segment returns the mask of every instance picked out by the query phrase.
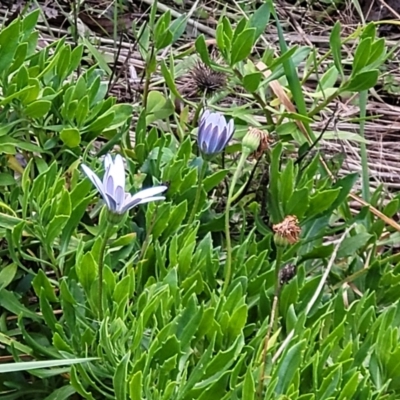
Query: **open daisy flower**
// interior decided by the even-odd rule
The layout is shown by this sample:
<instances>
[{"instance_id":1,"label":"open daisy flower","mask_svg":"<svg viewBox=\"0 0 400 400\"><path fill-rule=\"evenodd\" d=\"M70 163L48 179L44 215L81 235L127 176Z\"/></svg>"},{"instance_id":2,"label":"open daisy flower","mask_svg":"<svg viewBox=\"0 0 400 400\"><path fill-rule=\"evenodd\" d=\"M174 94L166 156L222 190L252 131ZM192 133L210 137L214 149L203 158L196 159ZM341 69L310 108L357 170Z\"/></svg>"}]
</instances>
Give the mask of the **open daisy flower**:
<instances>
[{"instance_id":1,"label":"open daisy flower","mask_svg":"<svg viewBox=\"0 0 400 400\"><path fill-rule=\"evenodd\" d=\"M167 186L163 185L145 189L133 195L129 193L125 192L125 169L123 159L119 154L113 159L111 155L107 154L104 160L105 173L102 181L87 165L82 164L82 170L95 186L105 202L110 212L114 214L123 215L132 208L138 205L153 201L164 200L166 197L158 195L167 190Z\"/></svg>"}]
</instances>

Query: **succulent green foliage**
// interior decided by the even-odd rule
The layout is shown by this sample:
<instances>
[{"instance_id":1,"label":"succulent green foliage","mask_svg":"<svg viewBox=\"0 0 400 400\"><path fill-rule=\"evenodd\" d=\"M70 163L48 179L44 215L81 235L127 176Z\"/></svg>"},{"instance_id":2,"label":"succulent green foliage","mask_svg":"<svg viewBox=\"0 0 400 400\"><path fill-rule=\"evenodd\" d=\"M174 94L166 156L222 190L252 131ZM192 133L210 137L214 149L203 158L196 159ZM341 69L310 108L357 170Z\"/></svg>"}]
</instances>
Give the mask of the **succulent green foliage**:
<instances>
[{"instance_id":1,"label":"succulent green foliage","mask_svg":"<svg viewBox=\"0 0 400 400\"><path fill-rule=\"evenodd\" d=\"M64 39L38 50L37 11L18 19L0 30L0 354L8 363L0 363L0 397L7 399L66 399L70 398L134 400L255 399L341 400L396 399L400 396L399 368L400 352L400 278L399 255L391 249L400 239L367 207L355 214L347 201L359 175L337 177L328 170L333 161L325 159L311 125L317 112L341 93L367 90L375 84L387 51L383 40L377 39L372 24L360 31L349 76L341 56L342 41L339 23L333 28L330 40L331 63L322 75L312 102L305 102L296 68L302 63L310 64L310 48L287 46L271 0L264 3L248 18L240 18L235 24L223 15L216 28L216 42L222 57L221 66L210 57L204 35L197 38L194 46L203 63L223 72L253 100L254 108L235 106L223 111L235 121L237 139L206 164L201 160L194 138L202 106L186 101L176 88L174 56L158 61L159 53L176 42L186 28L187 17L174 19L168 11L159 17L153 5L148 22L136 30L139 48L146 65L143 100L138 107L119 103L107 93L106 69L101 64L82 69L82 58L95 50L86 38L74 48ZM82 160L101 176L104 172L98 158L116 146L126 161L126 190L133 193L156 184L167 184L166 201L141 205L110 228L104 259L100 259L108 213L79 169ZM271 74L265 74L250 57L268 23L277 24L281 50L279 58L266 50L261 59ZM262 136L243 145L256 154L238 166L236 155L244 152L240 142L249 126L259 126L260 109L266 122L265 131L276 133L273 145ZM265 88L276 79L290 91L297 110L275 110ZM285 246L277 246L274 230L288 215L297 218L301 235ZM232 192L229 217L232 246L232 276L225 289L226 230L224 216L229 188ZM381 188L371 195L371 204L390 219L400 211L398 195L383 206ZM169 91L149 87L154 72L159 70ZM99 260L103 260L103 297L99 296ZM185 104L180 116L174 111L177 98ZM104 147L95 155L91 142L104 142ZM197 211L193 223L187 223L196 203ZM105 316L99 319L99 301ZM136 119L130 132L133 109ZM204 168L201 186L198 178ZM190 120L188 106L194 110ZM230 188L234 175L236 186Z\"/></svg>"}]
</instances>

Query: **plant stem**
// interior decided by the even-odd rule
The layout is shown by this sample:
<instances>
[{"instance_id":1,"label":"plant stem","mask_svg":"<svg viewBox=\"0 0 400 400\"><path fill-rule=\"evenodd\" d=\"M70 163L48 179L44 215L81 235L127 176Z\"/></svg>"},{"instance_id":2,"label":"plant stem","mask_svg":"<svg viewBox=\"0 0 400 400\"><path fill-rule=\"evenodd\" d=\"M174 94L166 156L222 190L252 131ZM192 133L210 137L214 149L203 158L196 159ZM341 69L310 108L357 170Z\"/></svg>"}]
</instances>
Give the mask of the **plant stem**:
<instances>
[{"instance_id":1,"label":"plant stem","mask_svg":"<svg viewBox=\"0 0 400 400\"><path fill-rule=\"evenodd\" d=\"M230 209L234 196L234 192L237 181L242 171L245 162L248 156L248 153L244 151L241 155L239 162L232 179L229 190L225 212L225 225L226 247L226 257L224 283L222 293L225 293L229 285L231 279L232 273L232 247L230 233Z\"/></svg>"},{"instance_id":2,"label":"plant stem","mask_svg":"<svg viewBox=\"0 0 400 400\"><path fill-rule=\"evenodd\" d=\"M150 51L150 55L146 63L145 79L144 83L143 92L143 107L145 110L147 106L148 96L152 72L148 71L150 70L149 64L153 64L155 55L154 54L154 49L153 47Z\"/></svg>"},{"instance_id":3,"label":"plant stem","mask_svg":"<svg viewBox=\"0 0 400 400\"><path fill-rule=\"evenodd\" d=\"M258 390L258 396L260 399L262 395L263 385L265 377L266 357L268 350L268 346L275 322L278 308L279 293L280 291L279 273L281 266L282 256L283 250L282 246L277 246L277 256L275 262L275 286L273 302L267 333L265 338L264 343L262 358L262 363L260 371L259 383Z\"/></svg>"},{"instance_id":4,"label":"plant stem","mask_svg":"<svg viewBox=\"0 0 400 400\"><path fill-rule=\"evenodd\" d=\"M198 184L194 202L192 210L187 223L187 228L188 230L193 221L196 215L197 209L199 205L201 195L202 187L203 180L207 169L208 163L207 161L203 159L203 162L201 167L198 173Z\"/></svg>"},{"instance_id":5,"label":"plant stem","mask_svg":"<svg viewBox=\"0 0 400 400\"><path fill-rule=\"evenodd\" d=\"M109 238L110 238L113 226L108 222L104 233L99 252L98 270L99 280L99 291L98 295L99 299L98 298L99 304L99 319L102 320L103 318L103 275L105 256L106 249Z\"/></svg>"},{"instance_id":6,"label":"plant stem","mask_svg":"<svg viewBox=\"0 0 400 400\"><path fill-rule=\"evenodd\" d=\"M368 163L368 157L366 144L363 140L360 144L361 159L362 169L362 196L365 201L370 202L369 172ZM367 90L359 92L360 116L360 135L365 140L365 126L366 108L368 96L368 91Z\"/></svg>"},{"instance_id":7,"label":"plant stem","mask_svg":"<svg viewBox=\"0 0 400 400\"><path fill-rule=\"evenodd\" d=\"M279 293L280 288L279 275L280 270L282 261L283 249L283 247L281 246L277 246L277 254L275 264L275 295L278 295Z\"/></svg>"}]
</instances>

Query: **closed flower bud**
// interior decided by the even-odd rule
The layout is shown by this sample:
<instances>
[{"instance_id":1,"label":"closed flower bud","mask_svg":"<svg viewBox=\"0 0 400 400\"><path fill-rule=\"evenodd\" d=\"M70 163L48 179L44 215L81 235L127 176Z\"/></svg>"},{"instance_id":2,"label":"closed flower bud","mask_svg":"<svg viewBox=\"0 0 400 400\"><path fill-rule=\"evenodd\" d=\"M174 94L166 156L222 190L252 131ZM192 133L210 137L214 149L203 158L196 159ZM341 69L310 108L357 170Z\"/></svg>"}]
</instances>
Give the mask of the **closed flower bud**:
<instances>
[{"instance_id":1,"label":"closed flower bud","mask_svg":"<svg viewBox=\"0 0 400 400\"><path fill-rule=\"evenodd\" d=\"M234 127L233 120L230 120L228 124L223 114L216 112L211 112L207 110L201 115L198 131L198 144L203 156L211 157L223 151L232 137L234 132Z\"/></svg>"},{"instance_id":2,"label":"closed flower bud","mask_svg":"<svg viewBox=\"0 0 400 400\"><path fill-rule=\"evenodd\" d=\"M250 127L247 132L242 141L242 146L246 149L247 149L249 153L251 153L255 152L258 148L260 144L261 140L261 132L258 128Z\"/></svg>"},{"instance_id":3,"label":"closed flower bud","mask_svg":"<svg viewBox=\"0 0 400 400\"><path fill-rule=\"evenodd\" d=\"M259 129L254 127L250 127L247 132L242 141L242 144L245 150L247 150L249 154L253 154L255 158L259 158L269 146L269 138L268 133Z\"/></svg>"}]
</instances>

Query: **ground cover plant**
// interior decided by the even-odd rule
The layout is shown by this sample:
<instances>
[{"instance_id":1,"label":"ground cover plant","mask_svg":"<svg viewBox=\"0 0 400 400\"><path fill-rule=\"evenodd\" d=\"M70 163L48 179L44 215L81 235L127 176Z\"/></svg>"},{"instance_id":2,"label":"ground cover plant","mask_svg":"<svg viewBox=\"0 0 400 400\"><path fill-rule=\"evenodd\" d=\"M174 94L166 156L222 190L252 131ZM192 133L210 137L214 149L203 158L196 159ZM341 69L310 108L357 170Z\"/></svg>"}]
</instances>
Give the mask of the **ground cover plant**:
<instances>
[{"instance_id":1,"label":"ground cover plant","mask_svg":"<svg viewBox=\"0 0 400 400\"><path fill-rule=\"evenodd\" d=\"M44 44L39 29L49 11L42 7L28 7L4 20L0 33L0 398L5 399L174 399L179 400L202 399L398 399L400 394L400 302L399 257L397 253L399 196L376 185L368 161L368 138L364 135L369 92L380 84L392 52L377 32L377 23L361 24L349 35L338 21L329 28L329 50L321 56L312 46L289 45L277 5L267 0L242 8L238 19L224 9L215 25L215 39L198 33L188 46L180 43L200 2L191 3L191 10L178 16L172 9L151 0L146 17L129 26L132 42L143 63L142 74L136 65L125 66L134 95L127 101L112 93L113 76L123 74L96 48L96 40L72 23L70 34ZM323 113L336 115L332 105L343 97L359 107L358 132L314 128ZM338 138L349 141L360 148L360 172L343 172L344 159L326 152L326 144ZM111 36L116 50L123 48L115 27L123 2L111 5L115 18ZM268 46L264 32L273 26L279 47ZM318 74L318 85L304 89L311 76ZM74 8L69 16L76 23L79 10Z\"/></svg>"}]
</instances>

